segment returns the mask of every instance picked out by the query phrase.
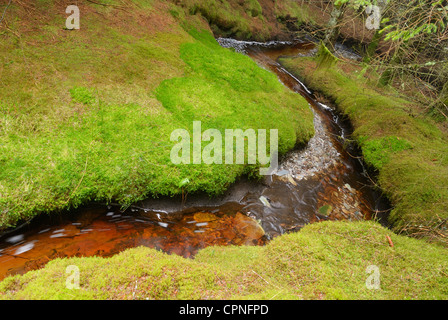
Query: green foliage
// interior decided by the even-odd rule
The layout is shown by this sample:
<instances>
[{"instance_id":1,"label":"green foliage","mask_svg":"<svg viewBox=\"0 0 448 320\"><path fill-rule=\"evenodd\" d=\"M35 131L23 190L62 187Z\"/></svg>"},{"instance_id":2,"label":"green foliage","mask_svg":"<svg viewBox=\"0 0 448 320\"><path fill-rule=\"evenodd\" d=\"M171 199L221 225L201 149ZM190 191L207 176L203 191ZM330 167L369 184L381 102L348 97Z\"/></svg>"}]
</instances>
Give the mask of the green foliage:
<instances>
[{"instance_id":1,"label":"green foliage","mask_svg":"<svg viewBox=\"0 0 448 320\"><path fill-rule=\"evenodd\" d=\"M289 23L294 20L295 25L298 29L302 24L317 25L316 20L318 17L305 6L298 2L293 0L286 0L282 1L275 1L275 5L274 10L277 21L288 21Z\"/></svg>"},{"instance_id":2,"label":"green foliage","mask_svg":"<svg viewBox=\"0 0 448 320\"><path fill-rule=\"evenodd\" d=\"M325 205L321 207L318 210L318 212L324 215L329 215L331 212L333 208L331 205Z\"/></svg>"},{"instance_id":3,"label":"green foliage","mask_svg":"<svg viewBox=\"0 0 448 320\"><path fill-rule=\"evenodd\" d=\"M400 41L406 42L421 35L430 34L444 33L447 25L448 7L443 1L437 0L428 1L414 0L407 3L406 9L401 8L399 13L395 13L407 18L396 21L388 18L383 19L382 22L384 26L380 31L380 33L386 33L385 40Z\"/></svg>"},{"instance_id":4,"label":"green foliage","mask_svg":"<svg viewBox=\"0 0 448 320\"><path fill-rule=\"evenodd\" d=\"M156 91L156 96L162 103L164 107L186 124L201 118L203 130L210 128L220 129L224 137L224 128L243 129L279 129L279 152L283 153L298 144L302 144L310 138L313 132L307 112L295 112L297 100L297 95L288 91L285 87L280 84L275 76L267 71L260 68L248 57L220 47L208 34L203 40L204 33L194 34L197 39L201 39L201 43L188 43L183 45L181 49L181 56L192 71L187 77L169 79L162 82ZM300 110L305 110L305 102L300 97ZM280 119L291 119L286 123Z\"/></svg>"},{"instance_id":5,"label":"green foliage","mask_svg":"<svg viewBox=\"0 0 448 320\"><path fill-rule=\"evenodd\" d=\"M295 23L298 26L304 23L314 23L316 15L312 15L305 7L292 0L274 1L274 15L271 14L270 4L264 4L268 9L265 14L262 6L258 0L225 1L205 0L187 0L179 2L189 16L199 14L207 20L212 30L216 36L229 37L241 39L250 39L258 41L266 41L271 40L274 35L285 32L286 26L280 23L285 21L285 17L296 19Z\"/></svg>"},{"instance_id":6,"label":"green foliage","mask_svg":"<svg viewBox=\"0 0 448 320\"><path fill-rule=\"evenodd\" d=\"M189 183L190 183L189 179L187 178L183 179L183 180L179 182L178 186L179 188L183 188L185 186Z\"/></svg>"},{"instance_id":7,"label":"green foliage","mask_svg":"<svg viewBox=\"0 0 448 320\"><path fill-rule=\"evenodd\" d=\"M233 90L241 92L278 92L285 91L281 84L277 81L275 76L271 73L259 68L251 59L246 56L240 54L236 54L230 50L222 50L211 35L208 33L202 33L202 35L192 35L203 43L201 45L189 43L182 46L181 51L181 58L196 72L209 81L213 80L220 84L229 84Z\"/></svg>"}]
</instances>

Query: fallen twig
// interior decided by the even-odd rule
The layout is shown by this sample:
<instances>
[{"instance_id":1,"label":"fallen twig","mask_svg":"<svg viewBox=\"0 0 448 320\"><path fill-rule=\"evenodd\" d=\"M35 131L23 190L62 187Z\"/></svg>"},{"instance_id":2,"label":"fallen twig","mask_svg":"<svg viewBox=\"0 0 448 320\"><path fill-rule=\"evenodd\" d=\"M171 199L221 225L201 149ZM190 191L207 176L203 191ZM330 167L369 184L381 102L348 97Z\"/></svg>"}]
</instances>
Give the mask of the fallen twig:
<instances>
[{"instance_id":1,"label":"fallen twig","mask_svg":"<svg viewBox=\"0 0 448 320\"><path fill-rule=\"evenodd\" d=\"M126 7L110 4L107 4L99 2L98 2L91 0L87 0L87 1L92 3L95 4L99 5L112 7L116 9L119 9L124 11L129 12Z\"/></svg>"},{"instance_id":2,"label":"fallen twig","mask_svg":"<svg viewBox=\"0 0 448 320\"><path fill-rule=\"evenodd\" d=\"M394 247L394 245L390 237L391 236L386 235L386 239L388 240L390 246L393 247Z\"/></svg>"}]
</instances>

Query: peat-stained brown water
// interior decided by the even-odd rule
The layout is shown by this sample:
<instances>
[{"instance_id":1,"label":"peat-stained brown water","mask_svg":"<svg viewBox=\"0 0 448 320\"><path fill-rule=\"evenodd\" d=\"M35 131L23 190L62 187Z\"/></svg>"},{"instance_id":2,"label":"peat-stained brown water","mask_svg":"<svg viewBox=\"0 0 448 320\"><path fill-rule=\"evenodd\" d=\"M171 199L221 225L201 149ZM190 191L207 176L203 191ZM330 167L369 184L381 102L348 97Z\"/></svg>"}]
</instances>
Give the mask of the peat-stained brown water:
<instances>
[{"instance_id":1,"label":"peat-stained brown water","mask_svg":"<svg viewBox=\"0 0 448 320\"><path fill-rule=\"evenodd\" d=\"M192 258L199 249L212 245L263 245L272 237L293 230L298 230L308 223L324 220L351 220L370 219L380 211L387 209L387 205L373 188L359 159L351 156L357 151L345 146L351 127L330 107L316 101L312 95L300 82L277 62L278 56L291 56L309 53L315 46L307 42L262 44L236 41L231 39L217 39L223 46L232 47L247 54L263 67L272 70L286 86L306 97L314 113L315 135L304 150L293 150L281 161L278 169L261 183L241 179L223 195L212 199L202 195L188 196L186 203L177 198L147 199L123 211L116 207L98 206L79 210L70 214L40 217L31 223L13 232L0 236L0 280L9 274L21 273L41 267L53 258L77 256L110 256L131 247L146 246Z\"/></svg>"},{"instance_id":2,"label":"peat-stained brown water","mask_svg":"<svg viewBox=\"0 0 448 320\"><path fill-rule=\"evenodd\" d=\"M68 216L39 218L37 223L30 228L24 228L16 232L3 236L0 245L0 279L9 274L21 273L39 268L54 258L81 256L99 256L108 257L120 252L127 248L144 246L158 249L168 253L177 254L187 258L195 255L199 249L212 245L263 245L266 240L263 229L256 221L237 211L226 212L221 210L201 211L179 215L160 212L148 212L129 209L123 212L118 208L97 207L86 209Z\"/></svg>"}]
</instances>

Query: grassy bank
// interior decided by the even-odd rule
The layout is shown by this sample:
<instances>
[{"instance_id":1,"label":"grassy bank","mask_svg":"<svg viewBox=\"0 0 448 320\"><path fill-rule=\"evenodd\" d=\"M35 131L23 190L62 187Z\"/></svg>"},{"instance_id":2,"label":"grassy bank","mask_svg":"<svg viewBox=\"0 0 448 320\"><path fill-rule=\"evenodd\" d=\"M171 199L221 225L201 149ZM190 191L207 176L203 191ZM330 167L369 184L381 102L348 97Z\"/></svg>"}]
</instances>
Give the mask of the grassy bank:
<instances>
[{"instance_id":1,"label":"grassy bank","mask_svg":"<svg viewBox=\"0 0 448 320\"><path fill-rule=\"evenodd\" d=\"M377 86L377 78L374 74L364 77L361 69L340 61L335 65L319 68L314 58L282 58L281 63L298 76L304 80L309 87L322 93L334 102L343 114L347 115L354 127L353 137L359 144L362 149L364 159L368 165L378 173L378 184L390 199L394 207L390 215L390 219L396 231L401 231L418 236L434 237L445 242L447 234L445 221L448 217L448 190L446 186L448 179L448 135L439 129L434 121L423 112L423 108L407 99L391 88Z\"/></svg>"},{"instance_id":2,"label":"grassy bank","mask_svg":"<svg viewBox=\"0 0 448 320\"><path fill-rule=\"evenodd\" d=\"M22 276L9 277L0 283L0 298L9 299L248 299L446 299L448 292L448 258L444 248L415 239L397 235L373 222L324 222L305 226L300 232L279 236L264 247L209 247L200 251L194 260L166 254L155 250L143 247L128 250L110 258L81 258L57 259L48 263L43 269L29 272ZM71 273L66 273L66 267L73 265L79 268L79 289L67 289L66 282ZM367 288L366 283L372 286L372 264L377 268L378 289ZM387 235L391 240L393 246L388 242Z\"/></svg>"},{"instance_id":3,"label":"grassy bank","mask_svg":"<svg viewBox=\"0 0 448 320\"><path fill-rule=\"evenodd\" d=\"M106 1L101 5L86 1L79 4L81 26L79 30L65 30L65 9L68 3L48 1L11 3L1 33L0 54L1 60L0 115L0 230L39 214L72 208L91 201L118 202L124 205L155 195L173 195L183 192L205 192L212 195L222 192L239 176L256 172L255 166L239 165L174 165L170 159L170 151L176 142L169 141L171 132L176 129L186 129L191 133L194 120L202 121L202 131L215 127L224 134L224 129L279 129L279 152L285 152L298 144L304 144L313 134L312 115L305 100L282 86L274 75L258 67L247 57L220 47L214 39L206 21L171 3L160 1L132 1L123 6L119 1Z\"/></svg>"},{"instance_id":4,"label":"grassy bank","mask_svg":"<svg viewBox=\"0 0 448 320\"><path fill-rule=\"evenodd\" d=\"M175 2L189 14L200 14L205 18L216 36L226 37L230 37L238 39L264 41L279 39L285 40L290 38L290 34L298 30L304 25L308 24L314 25L319 17L307 7L300 5L294 0L273 1L267 0L220 1L210 0L187 0L185 1Z\"/></svg>"}]
</instances>

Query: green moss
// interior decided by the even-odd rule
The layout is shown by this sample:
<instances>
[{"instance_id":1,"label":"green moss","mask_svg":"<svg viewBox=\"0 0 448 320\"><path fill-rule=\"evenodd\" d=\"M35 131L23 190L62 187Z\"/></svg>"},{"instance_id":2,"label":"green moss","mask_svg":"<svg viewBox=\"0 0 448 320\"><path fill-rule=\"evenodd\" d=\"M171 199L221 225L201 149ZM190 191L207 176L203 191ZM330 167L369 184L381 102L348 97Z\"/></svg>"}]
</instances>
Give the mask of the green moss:
<instances>
[{"instance_id":1,"label":"green moss","mask_svg":"<svg viewBox=\"0 0 448 320\"><path fill-rule=\"evenodd\" d=\"M321 42L318 48L318 50L316 54L316 61L319 68L328 68L335 65L336 64L338 59L331 53L325 45Z\"/></svg>"},{"instance_id":2,"label":"green moss","mask_svg":"<svg viewBox=\"0 0 448 320\"><path fill-rule=\"evenodd\" d=\"M274 13L278 21L285 23L287 28L292 28L289 24L294 23L294 29L298 30L302 29L304 25L311 26L319 26L326 27L323 25L321 25L322 18L312 10L309 9L309 4L305 2L299 3L293 0L285 0L281 1L275 1L274 6Z\"/></svg>"},{"instance_id":3,"label":"green moss","mask_svg":"<svg viewBox=\"0 0 448 320\"><path fill-rule=\"evenodd\" d=\"M266 18L263 14L263 8L257 0L234 1L194 0L182 1L181 5L189 15L194 15L199 14L205 18L208 22L212 31L217 35L227 37L232 37L242 39L255 39L259 41L263 41L269 39L271 32L270 27L266 22Z\"/></svg>"},{"instance_id":4,"label":"green moss","mask_svg":"<svg viewBox=\"0 0 448 320\"><path fill-rule=\"evenodd\" d=\"M262 15L262 8L258 1L256 0L245 0L243 4L244 9L248 15L249 15L252 17L257 17Z\"/></svg>"},{"instance_id":5,"label":"green moss","mask_svg":"<svg viewBox=\"0 0 448 320\"><path fill-rule=\"evenodd\" d=\"M177 194L183 192L178 183L186 178L191 182L183 188L187 192L205 192L211 195L221 193L242 174L253 174L257 167L241 165L174 165L170 159L170 151L175 143L170 140L171 131L184 127L191 132L193 120L202 120L204 129L215 128L223 131L227 128L279 129L279 152L285 152L298 144L306 143L313 133L312 115L304 99L283 87L274 75L260 68L247 57L219 46L210 32L187 28L187 18L180 15L183 25L169 14L172 6L162 8L135 6L125 12L110 7L98 17L91 7L82 17L84 28L73 32L58 28L61 22L57 14L44 16L46 28L37 33L24 33L17 47L15 36L10 33L2 42L0 50L4 67L0 89L0 164L0 229L15 225L21 219L28 219L40 213L65 210L91 201L116 202L126 205L150 196ZM147 32L146 24L155 14L171 23L165 31ZM26 15L25 11L16 11L17 16Z\"/></svg>"},{"instance_id":6,"label":"green moss","mask_svg":"<svg viewBox=\"0 0 448 320\"><path fill-rule=\"evenodd\" d=\"M73 101L82 103L86 105L91 105L94 103L95 99L94 95L90 89L83 87L75 87L69 90L69 91Z\"/></svg>"},{"instance_id":7,"label":"green moss","mask_svg":"<svg viewBox=\"0 0 448 320\"><path fill-rule=\"evenodd\" d=\"M360 137L359 142L361 146L363 151L364 159L366 163L377 169L381 169L383 165L389 162L391 158L391 155L404 150L411 149L412 145L408 141L392 136L388 136L377 139L367 140L367 137Z\"/></svg>"}]
</instances>

